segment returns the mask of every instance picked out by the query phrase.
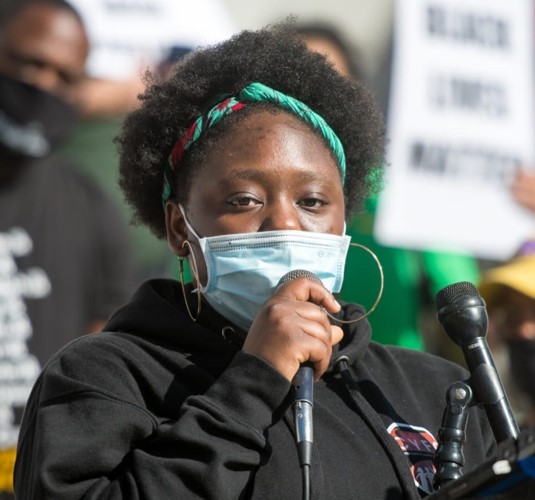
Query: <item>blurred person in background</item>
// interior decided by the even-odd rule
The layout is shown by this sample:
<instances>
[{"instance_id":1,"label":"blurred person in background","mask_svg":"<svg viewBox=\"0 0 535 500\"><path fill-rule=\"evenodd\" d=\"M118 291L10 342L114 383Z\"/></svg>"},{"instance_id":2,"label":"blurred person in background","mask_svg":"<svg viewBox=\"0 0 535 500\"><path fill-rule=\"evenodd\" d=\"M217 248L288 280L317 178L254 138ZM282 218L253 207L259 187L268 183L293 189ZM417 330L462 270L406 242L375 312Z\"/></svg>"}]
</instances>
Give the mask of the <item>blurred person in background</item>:
<instances>
[{"instance_id":1,"label":"blurred person in background","mask_svg":"<svg viewBox=\"0 0 535 500\"><path fill-rule=\"evenodd\" d=\"M342 34L335 26L320 22L312 23L301 23L299 26L299 33L309 49L325 56L341 74L347 77L362 80L366 80L362 67L361 57L356 48L351 46L345 39Z\"/></svg>"},{"instance_id":2,"label":"blurred person in background","mask_svg":"<svg viewBox=\"0 0 535 500\"><path fill-rule=\"evenodd\" d=\"M364 213L357 214L348 225L347 232L354 240L366 246L376 254L383 267L385 279L382 297L375 311L369 318L372 327L374 340L381 343L390 344L421 350L425 349L461 362L454 346L450 348L434 319L435 312L432 297L443 287L453 282L464 281L478 282L479 270L477 260L469 255L450 252L426 251L416 251L403 248L382 246L374 237L373 230L378 194L373 195L366 200ZM320 23L304 23L299 26L299 31L309 49L323 54L343 76L366 81L359 52L348 44L336 27ZM342 300L361 302L369 309L375 302L380 286L379 272L372 258L365 252L353 249L349 252L346 267L346 279L340 293Z\"/></svg>"},{"instance_id":3,"label":"blurred person in background","mask_svg":"<svg viewBox=\"0 0 535 500\"><path fill-rule=\"evenodd\" d=\"M55 150L72 129L76 118L75 101L78 86L83 79L89 44L81 19L69 4L61 0L3 0L0 6L0 498L12 498L12 472L21 415L31 388L44 364L53 353L80 333L98 331L110 313L128 298L132 286L125 224L118 210L97 186L74 169L68 161L55 154Z\"/></svg>"},{"instance_id":4,"label":"blurred person in background","mask_svg":"<svg viewBox=\"0 0 535 500\"><path fill-rule=\"evenodd\" d=\"M234 32L233 23L222 0L197 0L193 2L170 0L71 0L83 19L90 41L90 51L87 64L88 77L80 88L78 98L83 117L62 150L80 169L98 182L102 187L120 206L125 218L130 219L130 213L117 186L117 157L113 139L118 133L124 114L139 106L138 96L144 89L143 77L147 69L155 70L163 63L198 46L220 41L231 36ZM129 225L128 235L132 246L137 281L143 281L148 278L176 274L176 262L170 259L167 246L164 242L155 240L142 224Z\"/></svg>"},{"instance_id":5,"label":"blurred person in background","mask_svg":"<svg viewBox=\"0 0 535 500\"><path fill-rule=\"evenodd\" d=\"M88 78L80 88L79 103L83 115L95 117L123 115L139 106L138 96L144 89L143 77L147 69L153 69L167 56L170 49L178 46L190 48L217 42L232 35L234 31L233 24L222 0L199 0L192 2L168 0L76 0L71 0L83 19L91 45L87 65Z\"/></svg>"},{"instance_id":6,"label":"blurred person in background","mask_svg":"<svg viewBox=\"0 0 535 500\"><path fill-rule=\"evenodd\" d=\"M483 273L479 289L488 307L490 323L489 332L489 344L500 360L501 368L514 411L522 426L535 426L535 239L525 243L511 260L488 270Z\"/></svg>"}]
</instances>

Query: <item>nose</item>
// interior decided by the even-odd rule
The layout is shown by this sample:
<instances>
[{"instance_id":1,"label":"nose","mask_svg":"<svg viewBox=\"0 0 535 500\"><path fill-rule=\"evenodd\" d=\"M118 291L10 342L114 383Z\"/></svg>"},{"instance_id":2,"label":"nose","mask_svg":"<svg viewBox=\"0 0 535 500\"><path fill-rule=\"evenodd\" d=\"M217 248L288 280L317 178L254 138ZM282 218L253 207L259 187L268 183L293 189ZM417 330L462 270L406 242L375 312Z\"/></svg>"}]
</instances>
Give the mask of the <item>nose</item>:
<instances>
[{"instance_id":1,"label":"nose","mask_svg":"<svg viewBox=\"0 0 535 500\"><path fill-rule=\"evenodd\" d=\"M288 200L280 200L271 205L267 210L259 231L290 230L302 230L297 207L293 203Z\"/></svg>"}]
</instances>

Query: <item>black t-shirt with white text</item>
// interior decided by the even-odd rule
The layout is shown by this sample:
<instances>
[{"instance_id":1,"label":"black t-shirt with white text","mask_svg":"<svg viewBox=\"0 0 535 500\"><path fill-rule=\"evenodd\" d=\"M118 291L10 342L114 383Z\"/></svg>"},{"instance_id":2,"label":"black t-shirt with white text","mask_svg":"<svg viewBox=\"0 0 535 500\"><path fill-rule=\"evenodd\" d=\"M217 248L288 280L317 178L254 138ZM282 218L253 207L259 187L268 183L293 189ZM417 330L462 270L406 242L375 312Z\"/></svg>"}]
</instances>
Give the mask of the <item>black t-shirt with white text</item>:
<instances>
[{"instance_id":1,"label":"black t-shirt with white text","mask_svg":"<svg viewBox=\"0 0 535 500\"><path fill-rule=\"evenodd\" d=\"M60 158L49 157L24 167L16 178L4 185L0 185L0 493L11 490L11 473L21 415L28 395L44 363L65 344L87 331L97 321L104 320L127 299L132 288L130 262L126 228L118 210L95 185Z\"/></svg>"}]
</instances>

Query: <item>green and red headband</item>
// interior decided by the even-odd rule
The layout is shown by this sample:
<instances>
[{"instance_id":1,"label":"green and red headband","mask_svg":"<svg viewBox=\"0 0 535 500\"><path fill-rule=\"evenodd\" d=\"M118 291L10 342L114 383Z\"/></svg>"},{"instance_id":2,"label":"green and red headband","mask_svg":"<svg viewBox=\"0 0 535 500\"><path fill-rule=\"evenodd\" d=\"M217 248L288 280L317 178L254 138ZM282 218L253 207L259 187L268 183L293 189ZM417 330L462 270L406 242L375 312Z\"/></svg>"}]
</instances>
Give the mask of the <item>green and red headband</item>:
<instances>
[{"instance_id":1,"label":"green and red headband","mask_svg":"<svg viewBox=\"0 0 535 500\"><path fill-rule=\"evenodd\" d=\"M286 95L263 84L255 82L248 85L236 94L225 98L198 118L194 122L176 142L172 150L164 169L162 200L164 205L173 195L172 180L172 173L179 165L185 153L202 135L205 131L218 122L225 116L244 108L246 103L259 102L273 103L301 118L315 129L319 131L329 145L338 162L343 185L345 180L346 164L344 150L340 140L325 120L306 105L293 97Z\"/></svg>"}]
</instances>

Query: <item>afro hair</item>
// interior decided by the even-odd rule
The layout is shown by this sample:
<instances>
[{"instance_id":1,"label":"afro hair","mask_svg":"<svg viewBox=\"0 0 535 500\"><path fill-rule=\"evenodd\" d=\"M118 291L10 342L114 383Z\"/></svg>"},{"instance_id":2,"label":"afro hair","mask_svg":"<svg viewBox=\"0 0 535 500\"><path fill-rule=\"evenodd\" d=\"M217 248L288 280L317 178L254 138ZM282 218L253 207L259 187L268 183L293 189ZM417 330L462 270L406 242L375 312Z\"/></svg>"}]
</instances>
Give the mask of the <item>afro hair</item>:
<instances>
[{"instance_id":1,"label":"afro hair","mask_svg":"<svg viewBox=\"0 0 535 500\"><path fill-rule=\"evenodd\" d=\"M148 85L139 108L126 117L121 134L116 139L120 155L119 183L127 201L134 209L133 222L147 225L157 237L164 238L166 233L162 200L163 170L174 144L194 121L222 95L234 93L252 82L259 82L300 100L324 118L340 139L344 147L347 167L344 191L347 217L360 208L372 189L376 189L383 163L384 149L384 126L382 117L371 94L361 83L340 75L322 55L309 50L299 36L293 20L254 31L244 31L217 45L196 50L177 63L170 76L163 81L154 75L147 75ZM190 167L202 165L204 156L230 128L246 116L259 109L274 108L275 104L260 103L247 106L243 111L229 115L207 132L188 151L172 180L177 198L184 203L192 173L199 171Z\"/></svg>"}]
</instances>

